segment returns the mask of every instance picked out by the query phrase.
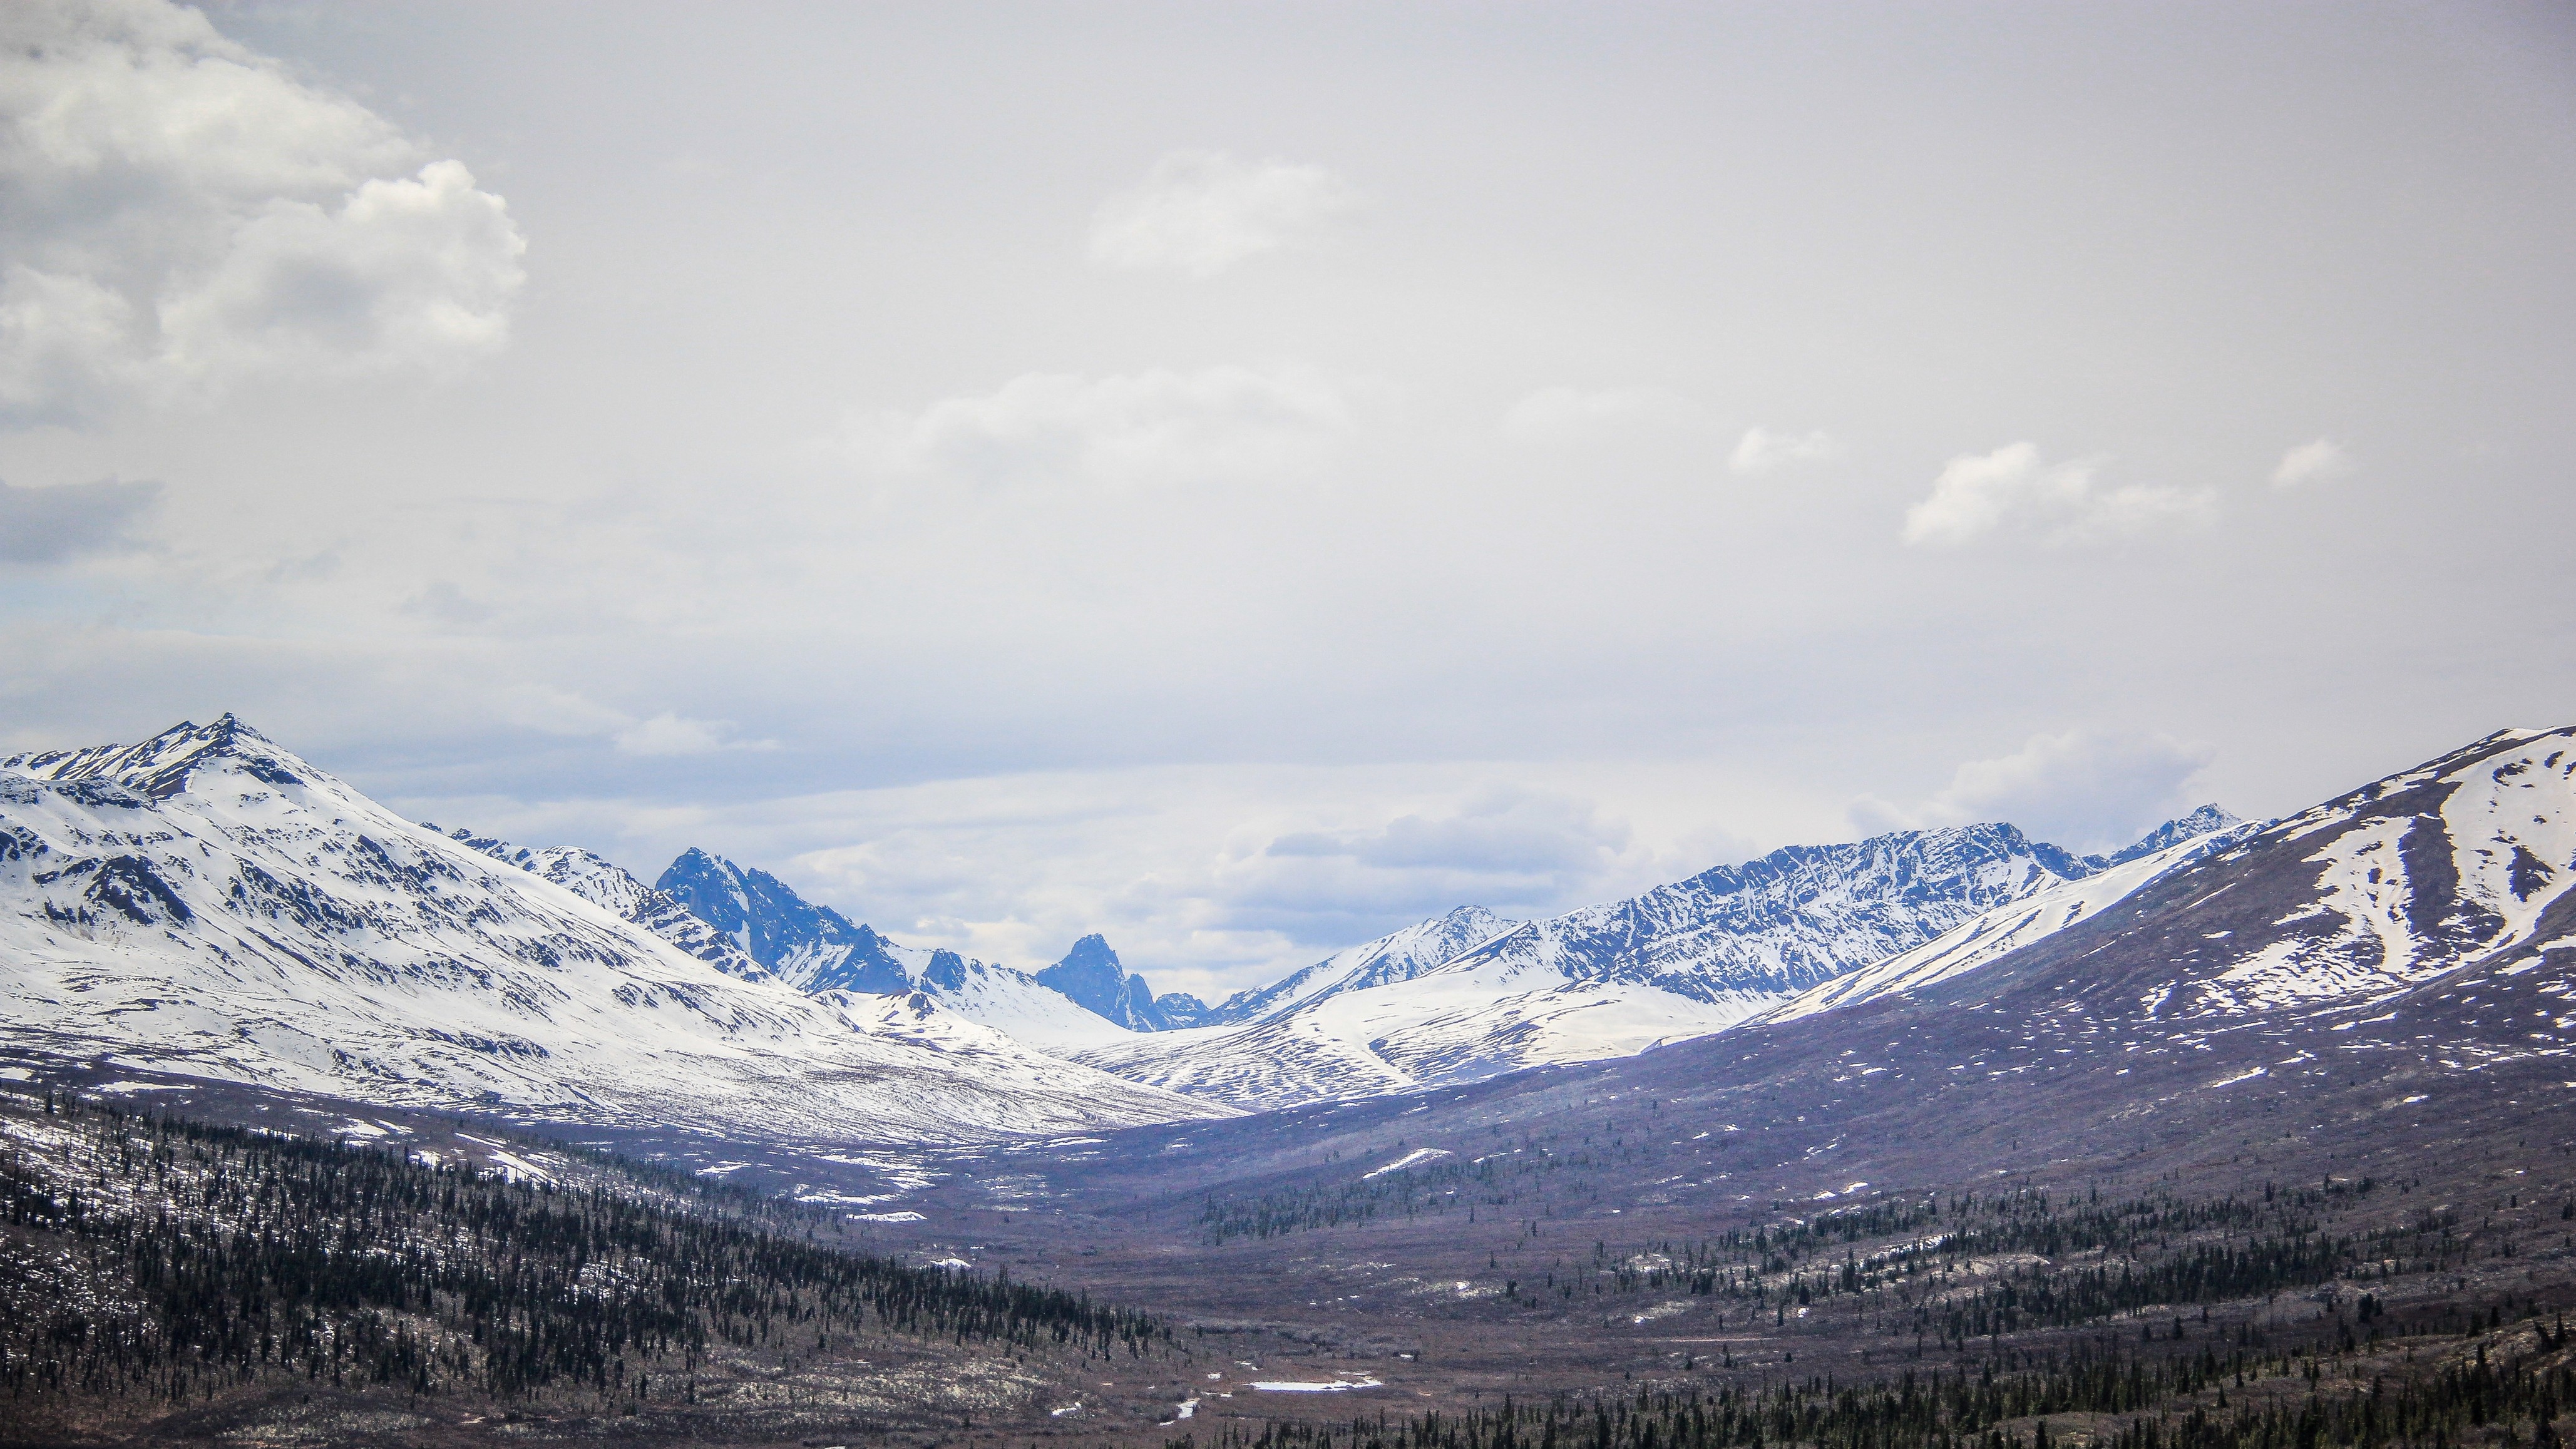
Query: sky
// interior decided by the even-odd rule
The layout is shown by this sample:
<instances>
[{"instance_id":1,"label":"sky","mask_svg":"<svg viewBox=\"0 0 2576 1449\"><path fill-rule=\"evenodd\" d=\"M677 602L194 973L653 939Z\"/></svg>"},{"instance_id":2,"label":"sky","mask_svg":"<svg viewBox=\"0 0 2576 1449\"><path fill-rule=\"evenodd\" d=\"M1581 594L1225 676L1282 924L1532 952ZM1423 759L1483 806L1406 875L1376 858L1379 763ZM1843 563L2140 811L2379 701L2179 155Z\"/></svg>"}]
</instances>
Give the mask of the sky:
<instances>
[{"instance_id":1,"label":"sky","mask_svg":"<svg viewBox=\"0 0 2576 1449\"><path fill-rule=\"evenodd\" d=\"M124 741L227 711L416 819L598 851L648 878L693 844L762 868L898 938L1031 968L1096 929L1161 988L1220 995L1458 903L1548 914L1791 844L1998 818L2080 850L2116 845L2201 801L2281 814L2500 728L2576 720L2567 548L2576 516L2576 12L2553 5L1546 4L571 5L31 2L0 8L0 746Z\"/></svg>"}]
</instances>

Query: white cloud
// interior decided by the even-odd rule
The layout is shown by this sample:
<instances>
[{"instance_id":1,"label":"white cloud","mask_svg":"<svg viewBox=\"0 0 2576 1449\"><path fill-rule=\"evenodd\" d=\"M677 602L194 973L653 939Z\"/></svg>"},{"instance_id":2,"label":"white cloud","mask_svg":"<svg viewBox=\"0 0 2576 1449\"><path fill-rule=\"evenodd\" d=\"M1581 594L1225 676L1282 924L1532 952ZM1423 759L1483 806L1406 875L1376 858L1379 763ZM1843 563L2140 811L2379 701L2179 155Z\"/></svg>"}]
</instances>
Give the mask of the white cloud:
<instances>
[{"instance_id":1,"label":"white cloud","mask_svg":"<svg viewBox=\"0 0 2576 1449\"><path fill-rule=\"evenodd\" d=\"M1567 443L1614 433L1686 423L1694 417L1695 409L1677 394L1661 388L1636 387L1588 390L1557 386L1535 390L1516 402L1503 419L1504 434L1518 441L1547 444Z\"/></svg>"},{"instance_id":2,"label":"white cloud","mask_svg":"<svg viewBox=\"0 0 2576 1449\"><path fill-rule=\"evenodd\" d=\"M2203 802L2192 797L2193 783L2216 755L2212 746L2151 732L2080 729L2033 736L2013 754L1961 764L1946 787L1912 810L1869 796L1853 804L1853 823L1868 831L1999 821L2015 824L2033 837L2083 851L2116 848Z\"/></svg>"},{"instance_id":3,"label":"white cloud","mask_svg":"<svg viewBox=\"0 0 2576 1449\"><path fill-rule=\"evenodd\" d=\"M1139 187L1109 198L1094 214L1089 253L1095 262L1126 268L1177 269L1199 278L1211 277L1247 259L1303 244L1356 200L1351 188L1327 168L1273 160L1249 164L1219 152L1182 151L1163 156Z\"/></svg>"},{"instance_id":4,"label":"white cloud","mask_svg":"<svg viewBox=\"0 0 2576 1449\"><path fill-rule=\"evenodd\" d=\"M159 0L39 1L0 8L0 243L11 259L0 285L0 416L25 421L76 419L129 397L162 402L255 375L308 376L454 366L503 345L523 244L499 197L480 190L461 163L439 160L365 107L299 81L281 65L222 37L201 14Z\"/></svg>"},{"instance_id":5,"label":"white cloud","mask_svg":"<svg viewBox=\"0 0 2576 1449\"><path fill-rule=\"evenodd\" d=\"M613 738L619 753L640 757L666 757L704 755L726 750L776 748L775 742L728 740L729 724L685 718L668 711L620 729Z\"/></svg>"},{"instance_id":6,"label":"white cloud","mask_svg":"<svg viewBox=\"0 0 2576 1449\"><path fill-rule=\"evenodd\" d=\"M902 474L962 477L989 483L1084 483L1103 486L1174 484L1287 473L1319 461L1332 443L1358 426L1360 389L1309 372L1221 366L1188 373L1163 370L1097 377L1039 372L1014 379L991 394L946 398L917 413L883 412L863 418L851 429L850 451L861 464Z\"/></svg>"},{"instance_id":7,"label":"white cloud","mask_svg":"<svg viewBox=\"0 0 2576 1449\"><path fill-rule=\"evenodd\" d=\"M1841 455L1841 446L1821 429L1802 434L1775 433L1758 426L1748 429L1730 456L1730 466L1737 474L1756 475L1791 466L1831 460Z\"/></svg>"},{"instance_id":8,"label":"white cloud","mask_svg":"<svg viewBox=\"0 0 2576 1449\"><path fill-rule=\"evenodd\" d=\"M2271 475L2272 485L2287 488L2342 478L2351 472L2351 461L2346 451L2328 439L2320 438L2288 449Z\"/></svg>"},{"instance_id":9,"label":"white cloud","mask_svg":"<svg viewBox=\"0 0 2576 1449\"><path fill-rule=\"evenodd\" d=\"M470 172L457 161L440 161L423 167L416 178L368 180L334 209L278 198L240 226L225 257L199 284L162 302L160 314L166 358L194 375L266 371L313 375L450 367L496 351L508 342L507 301L523 279L518 259L524 247L501 198L476 188Z\"/></svg>"},{"instance_id":10,"label":"white cloud","mask_svg":"<svg viewBox=\"0 0 2576 1449\"><path fill-rule=\"evenodd\" d=\"M1931 495L1908 510L1901 537L1909 545L1960 545L1997 532L2024 532L2054 543L2084 542L2167 527L2205 524L2215 517L2216 501L2212 491L2135 484L2104 488L2096 483L2099 459L2084 459L2046 465L2036 445L2025 440L1985 454L1956 456L1941 472Z\"/></svg>"}]
</instances>

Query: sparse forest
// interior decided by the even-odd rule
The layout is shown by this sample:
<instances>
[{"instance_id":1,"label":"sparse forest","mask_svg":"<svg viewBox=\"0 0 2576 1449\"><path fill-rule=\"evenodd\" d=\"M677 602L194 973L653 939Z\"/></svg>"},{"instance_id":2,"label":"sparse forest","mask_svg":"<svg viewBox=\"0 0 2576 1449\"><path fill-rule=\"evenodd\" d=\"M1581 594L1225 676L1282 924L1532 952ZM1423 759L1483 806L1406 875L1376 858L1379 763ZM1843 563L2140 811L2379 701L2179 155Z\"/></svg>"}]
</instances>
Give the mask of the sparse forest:
<instances>
[{"instance_id":1,"label":"sparse forest","mask_svg":"<svg viewBox=\"0 0 2576 1449\"><path fill-rule=\"evenodd\" d=\"M0 1397L19 1405L144 1401L174 1407L261 1385L371 1386L417 1397L463 1392L505 1401L572 1396L606 1407L696 1404L707 1361L739 1349L793 1360L897 1341L1079 1357L1136 1356L1171 1339L1154 1319L1057 1290L853 1253L818 1240L816 1220L717 1197L693 1203L597 1184L573 1188L368 1148L132 1113L47 1092L39 1112L0 1120L0 1215L9 1270L0 1280Z\"/></svg>"}]
</instances>

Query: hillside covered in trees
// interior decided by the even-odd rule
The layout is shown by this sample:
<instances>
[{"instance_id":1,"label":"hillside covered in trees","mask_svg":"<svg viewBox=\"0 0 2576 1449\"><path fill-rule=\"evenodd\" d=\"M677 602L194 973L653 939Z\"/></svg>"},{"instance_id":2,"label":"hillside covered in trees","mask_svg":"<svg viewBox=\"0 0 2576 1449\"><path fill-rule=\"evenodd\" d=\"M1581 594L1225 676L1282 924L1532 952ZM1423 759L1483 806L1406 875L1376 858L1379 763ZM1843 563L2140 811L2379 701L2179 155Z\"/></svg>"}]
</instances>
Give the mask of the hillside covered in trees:
<instances>
[{"instance_id":1,"label":"hillside covered in trees","mask_svg":"<svg viewBox=\"0 0 2576 1449\"><path fill-rule=\"evenodd\" d=\"M568 1182L538 1171L500 1172L426 1155L136 1113L48 1091L0 1101L0 1438L46 1443L138 1429L184 1430L287 1406L327 1434L334 1415L359 1414L376 1426L608 1419L777 1433L808 1427L965 1428L982 1416L1043 1415L1057 1383L1087 1366L1175 1357L1171 1331L1151 1319L1059 1290L844 1250L822 1216L597 1159Z\"/></svg>"}]
</instances>

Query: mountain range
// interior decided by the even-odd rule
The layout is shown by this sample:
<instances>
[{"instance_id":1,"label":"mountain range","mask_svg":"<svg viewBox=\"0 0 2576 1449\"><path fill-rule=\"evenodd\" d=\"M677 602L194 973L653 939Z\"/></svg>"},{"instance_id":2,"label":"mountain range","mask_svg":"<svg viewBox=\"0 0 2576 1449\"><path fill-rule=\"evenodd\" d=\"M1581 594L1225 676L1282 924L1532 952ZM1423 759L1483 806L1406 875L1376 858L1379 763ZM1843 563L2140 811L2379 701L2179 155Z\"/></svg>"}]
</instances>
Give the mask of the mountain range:
<instances>
[{"instance_id":1,"label":"mountain range","mask_svg":"<svg viewBox=\"0 0 2576 1449\"><path fill-rule=\"evenodd\" d=\"M1732 1027L1814 989L1900 962L1980 920L2082 884L2098 910L2234 819L2204 807L2113 857L2077 857L1998 823L1791 849L1554 919L1515 922L1467 905L1212 1005L1152 988L1096 933L1037 971L889 940L759 869L689 848L650 885L597 854L410 824L227 715L136 744L0 758L0 889L8 898L8 1040L18 1045L381 1100L822 1137L906 1139L1103 1127L1356 1096L1634 1052ZM2049 906L2008 932L2019 943L2044 919L2082 919Z\"/></svg>"},{"instance_id":2,"label":"mountain range","mask_svg":"<svg viewBox=\"0 0 2576 1449\"><path fill-rule=\"evenodd\" d=\"M1535 1066L1599 1060L1921 996L2004 969L2112 913L2291 830L2323 852L2306 897L2192 948L2233 965L2172 989L2179 999L2269 1007L2408 984L2537 912L2571 868L2561 758L2546 749L2490 782L2484 816L2452 822L2432 806L2352 824L2353 801L2465 801L2456 763L2436 762L2269 827L2204 806L2111 855L2077 856L1999 823L1896 832L1853 843L1795 847L1552 919L1516 922L1471 905L1352 948L1214 1006L1153 990L1095 933L1034 972L895 942L760 871L693 848L649 885L601 856L407 823L229 716L124 746L0 758L0 887L6 1046L377 1100L822 1139L901 1140L1113 1128L1478 1081ZM2472 751L2558 736L2524 731L2493 737ZM2555 779L2526 821L2515 803Z\"/></svg>"},{"instance_id":3,"label":"mountain range","mask_svg":"<svg viewBox=\"0 0 2576 1449\"><path fill-rule=\"evenodd\" d=\"M671 901L593 856L460 839L401 819L227 715L206 726L182 725L135 746L13 755L0 761L0 1044L59 1056L404 1105L470 1108L564 1120L675 1125L784 1138L915 1140L1094 1128L1224 1111L1066 1061L914 996L799 990L737 953Z\"/></svg>"}]
</instances>

